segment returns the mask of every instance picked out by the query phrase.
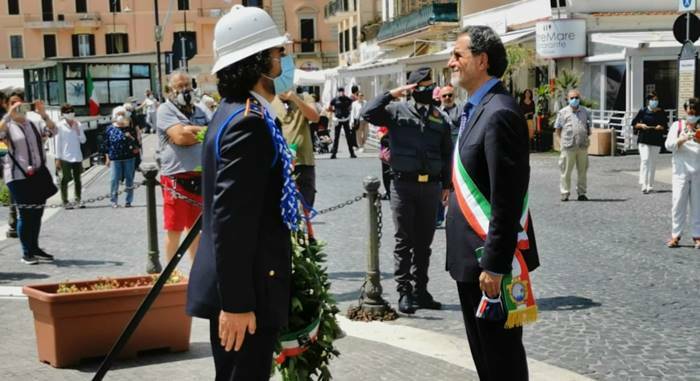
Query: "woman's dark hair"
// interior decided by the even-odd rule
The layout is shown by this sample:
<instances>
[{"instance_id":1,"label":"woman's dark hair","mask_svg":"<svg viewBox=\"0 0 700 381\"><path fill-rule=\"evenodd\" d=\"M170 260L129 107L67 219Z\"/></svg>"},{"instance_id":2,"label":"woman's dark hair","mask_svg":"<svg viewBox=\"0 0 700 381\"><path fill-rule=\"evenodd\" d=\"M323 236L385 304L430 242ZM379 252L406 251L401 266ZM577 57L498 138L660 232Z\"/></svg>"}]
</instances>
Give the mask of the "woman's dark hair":
<instances>
[{"instance_id":1,"label":"woman's dark hair","mask_svg":"<svg viewBox=\"0 0 700 381\"><path fill-rule=\"evenodd\" d=\"M686 111L692 109L696 111L696 112L700 111L700 100L697 98L689 98L687 102L685 103L684 104L684 108Z\"/></svg>"},{"instance_id":2,"label":"woman's dark hair","mask_svg":"<svg viewBox=\"0 0 700 381\"><path fill-rule=\"evenodd\" d=\"M472 25L462 29L460 35L466 34L470 37L471 43L470 49L473 55L484 53L488 56L488 62L489 66L486 72L490 75L497 78L501 78L505 72L508 64L506 50L500 38L490 27L481 25Z\"/></svg>"},{"instance_id":3,"label":"woman's dark hair","mask_svg":"<svg viewBox=\"0 0 700 381\"><path fill-rule=\"evenodd\" d=\"M73 112L74 109L72 105L67 103L66 103L62 105L60 111L63 114Z\"/></svg>"},{"instance_id":4,"label":"woman's dark hair","mask_svg":"<svg viewBox=\"0 0 700 381\"><path fill-rule=\"evenodd\" d=\"M219 71L216 75L218 80L217 89L222 98L230 102L244 102L249 97L249 93L262 75L270 72L272 65L270 50L264 50L235 63Z\"/></svg>"},{"instance_id":5,"label":"woman's dark hair","mask_svg":"<svg viewBox=\"0 0 700 381\"><path fill-rule=\"evenodd\" d=\"M534 100L534 96L532 90L528 88L529 89L525 89L522 94L523 99L525 99L526 94L530 93L530 99Z\"/></svg>"},{"instance_id":6,"label":"woman's dark hair","mask_svg":"<svg viewBox=\"0 0 700 381\"><path fill-rule=\"evenodd\" d=\"M656 92L651 91L653 92L651 92L646 96L646 100L648 101L659 97L657 96Z\"/></svg>"}]
</instances>

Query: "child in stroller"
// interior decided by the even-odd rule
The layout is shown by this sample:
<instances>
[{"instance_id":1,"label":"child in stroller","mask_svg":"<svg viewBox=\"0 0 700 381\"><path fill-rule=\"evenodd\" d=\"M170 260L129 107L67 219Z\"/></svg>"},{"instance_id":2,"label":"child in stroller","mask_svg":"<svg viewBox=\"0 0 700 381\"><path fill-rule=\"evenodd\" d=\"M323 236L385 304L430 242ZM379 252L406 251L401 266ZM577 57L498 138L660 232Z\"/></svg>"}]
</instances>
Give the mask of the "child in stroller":
<instances>
[{"instance_id":1,"label":"child in stroller","mask_svg":"<svg viewBox=\"0 0 700 381\"><path fill-rule=\"evenodd\" d=\"M314 140L314 148L317 153L330 153L330 147L333 141L330 135L330 131L328 127L328 117L324 116L321 116L319 122L314 124L314 129L316 137Z\"/></svg>"}]
</instances>

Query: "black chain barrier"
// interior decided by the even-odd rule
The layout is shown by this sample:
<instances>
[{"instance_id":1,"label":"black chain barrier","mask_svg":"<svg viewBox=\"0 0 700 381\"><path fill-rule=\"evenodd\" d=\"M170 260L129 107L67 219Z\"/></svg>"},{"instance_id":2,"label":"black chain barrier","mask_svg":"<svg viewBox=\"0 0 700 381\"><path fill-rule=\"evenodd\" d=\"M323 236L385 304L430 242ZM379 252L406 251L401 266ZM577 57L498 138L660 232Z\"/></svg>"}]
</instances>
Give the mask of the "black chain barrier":
<instances>
[{"instance_id":1,"label":"black chain barrier","mask_svg":"<svg viewBox=\"0 0 700 381\"><path fill-rule=\"evenodd\" d=\"M75 208L83 205L96 203L103 200L111 198L111 192L104 195L98 196L93 198L89 198L78 202L71 202L64 204L19 204L15 203L9 204L2 204L2 206L9 207L14 207L20 209L31 209L54 208L58 208L71 207ZM141 183L138 183L130 187L125 186L125 187L117 191L117 196L121 195L130 190L134 190L139 188L145 185L145 181Z\"/></svg>"}]
</instances>

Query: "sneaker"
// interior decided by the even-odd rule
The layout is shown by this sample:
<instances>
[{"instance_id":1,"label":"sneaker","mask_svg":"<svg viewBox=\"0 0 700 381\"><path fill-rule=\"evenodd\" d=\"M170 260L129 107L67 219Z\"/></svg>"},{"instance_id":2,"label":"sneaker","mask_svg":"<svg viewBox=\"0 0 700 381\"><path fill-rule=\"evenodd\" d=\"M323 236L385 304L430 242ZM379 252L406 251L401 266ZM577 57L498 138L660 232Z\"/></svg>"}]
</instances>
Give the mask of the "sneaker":
<instances>
[{"instance_id":1,"label":"sneaker","mask_svg":"<svg viewBox=\"0 0 700 381\"><path fill-rule=\"evenodd\" d=\"M563 202L565 202L569 200L569 196L567 195L562 194L560 200Z\"/></svg>"},{"instance_id":2,"label":"sneaker","mask_svg":"<svg viewBox=\"0 0 700 381\"><path fill-rule=\"evenodd\" d=\"M124 207L127 208L131 208L132 204L131 206L131 203L126 203Z\"/></svg>"},{"instance_id":3,"label":"sneaker","mask_svg":"<svg viewBox=\"0 0 700 381\"><path fill-rule=\"evenodd\" d=\"M55 257L47 253L40 249L32 256L36 259L42 262L53 262Z\"/></svg>"},{"instance_id":4,"label":"sneaker","mask_svg":"<svg viewBox=\"0 0 700 381\"><path fill-rule=\"evenodd\" d=\"M587 201L590 200L586 197L588 196L583 195L579 195L577 199L579 201Z\"/></svg>"},{"instance_id":5,"label":"sneaker","mask_svg":"<svg viewBox=\"0 0 700 381\"><path fill-rule=\"evenodd\" d=\"M66 210L70 210L74 209L74 208L73 204L66 202L67 203L63 203L63 208Z\"/></svg>"},{"instance_id":6,"label":"sneaker","mask_svg":"<svg viewBox=\"0 0 700 381\"><path fill-rule=\"evenodd\" d=\"M85 203L81 201L78 200L77 202L79 206L80 209L85 209L86 207Z\"/></svg>"},{"instance_id":7,"label":"sneaker","mask_svg":"<svg viewBox=\"0 0 700 381\"><path fill-rule=\"evenodd\" d=\"M112 208L116 208L115 209L119 207L120 206L116 203L113 203L111 204Z\"/></svg>"},{"instance_id":8,"label":"sneaker","mask_svg":"<svg viewBox=\"0 0 700 381\"><path fill-rule=\"evenodd\" d=\"M331 159L336 159L336 155L334 154L332 154L330 158Z\"/></svg>"},{"instance_id":9,"label":"sneaker","mask_svg":"<svg viewBox=\"0 0 700 381\"><path fill-rule=\"evenodd\" d=\"M349 157L353 159L356 158L358 157L354 154Z\"/></svg>"},{"instance_id":10,"label":"sneaker","mask_svg":"<svg viewBox=\"0 0 700 381\"><path fill-rule=\"evenodd\" d=\"M29 255L30 256L23 256L21 260L22 263L29 265L35 265L39 263L39 260L37 259L33 256Z\"/></svg>"}]
</instances>

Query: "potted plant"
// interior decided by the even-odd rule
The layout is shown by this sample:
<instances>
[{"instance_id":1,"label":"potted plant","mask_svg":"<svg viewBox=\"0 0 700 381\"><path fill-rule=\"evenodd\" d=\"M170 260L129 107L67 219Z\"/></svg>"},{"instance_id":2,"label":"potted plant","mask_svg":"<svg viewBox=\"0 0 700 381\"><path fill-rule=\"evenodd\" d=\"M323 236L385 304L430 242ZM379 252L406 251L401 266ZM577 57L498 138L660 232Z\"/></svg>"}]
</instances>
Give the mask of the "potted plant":
<instances>
[{"instance_id":1,"label":"potted plant","mask_svg":"<svg viewBox=\"0 0 700 381\"><path fill-rule=\"evenodd\" d=\"M536 138L535 149L540 152L551 150L553 143L553 129L550 124L550 119L549 106L551 95L550 89L548 85L542 85L535 89L536 107L536 113L537 117L536 122Z\"/></svg>"},{"instance_id":2,"label":"potted plant","mask_svg":"<svg viewBox=\"0 0 700 381\"><path fill-rule=\"evenodd\" d=\"M23 286L23 292L28 298L30 308L33 312L39 360L55 367L65 367L79 363L81 359L106 355L121 333L153 284L158 275L142 276ZM191 319L185 312L187 278L176 272L170 278L157 299L121 353L121 357L134 357L139 351L166 348L174 352L189 350Z\"/></svg>"}]
</instances>

